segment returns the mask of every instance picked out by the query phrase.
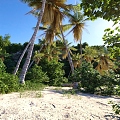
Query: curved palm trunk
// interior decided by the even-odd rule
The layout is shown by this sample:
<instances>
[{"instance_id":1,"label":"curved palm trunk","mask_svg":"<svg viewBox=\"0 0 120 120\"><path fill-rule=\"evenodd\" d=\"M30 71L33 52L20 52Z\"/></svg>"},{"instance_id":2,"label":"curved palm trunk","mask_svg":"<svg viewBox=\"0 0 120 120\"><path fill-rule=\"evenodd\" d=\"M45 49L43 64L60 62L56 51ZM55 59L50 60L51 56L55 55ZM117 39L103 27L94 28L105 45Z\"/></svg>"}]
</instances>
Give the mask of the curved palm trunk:
<instances>
[{"instance_id":1,"label":"curved palm trunk","mask_svg":"<svg viewBox=\"0 0 120 120\"><path fill-rule=\"evenodd\" d=\"M33 60L30 64L28 68L29 69L35 61ZM44 46L44 44L43 43L40 49L39 52L40 53Z\"/></svg>"},{"instance_id":2,"label":"curved palm trunk","mask_svg":"<svg viewBox=\"0 0 120 120\"><path fill-rule=\"evenodd\" d=\"M15 76L19 68L21 62L25 54L25 53L27 50L31 42L30 40L29 42L25 48L19 59L17 63L14 71L13 73Z\"/></svg>"},{"instance_id":3,"label":"curved palm trunk","mask_svg":"<svg viewBox=\"0 0 120 120\"><path fill-rule=\"evenodd\" d=\"M20 83L25 84L25 78L28 67L30 62L33 50L34 46L34 42L38 31L39 30L39 26L41 22L44 11L45 5L46 0L42 0L42 8L39 16L38 19L35 29L30 41L31 41L31 43L28 49L28 52L26 60L24 64L21 72L19 77L20 81Z\"/></svg>"},{"instance_id":4,"label":"curved palm trunk","mask_svg":"<svg viewBox=\"0 0 120 120\"><path fill-rule=\"evenodd\" d=\"M61 33L62 35L63 41L65 46L68 53L68 59L71 69L73 75L74 71L74 66L72 60L72 58L69 51L67 47L67 45L65 41L64 35L63 34L61 25L59 23Z\"/></svg>"}]
</instances>

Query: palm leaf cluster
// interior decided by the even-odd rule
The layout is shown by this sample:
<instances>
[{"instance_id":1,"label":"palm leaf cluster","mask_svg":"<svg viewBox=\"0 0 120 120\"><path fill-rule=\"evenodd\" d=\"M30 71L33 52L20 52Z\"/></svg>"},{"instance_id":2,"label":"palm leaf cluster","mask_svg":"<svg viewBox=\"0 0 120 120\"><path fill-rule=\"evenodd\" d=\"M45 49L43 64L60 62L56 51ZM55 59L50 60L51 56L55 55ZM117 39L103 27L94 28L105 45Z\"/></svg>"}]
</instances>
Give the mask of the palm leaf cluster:
<instances>
[{"instance_id":1,"label":"palm leaf cluster","mask_svg":"<svg viewBox=\"0 0 120 120\"><path fill-rule=\"evenodd\" d=\"M109 58L108 56L104 55L103 55L99 57L99 61L97 66L96 69L100 72L98 73L104 74L104 72L110 70L108 69L113 69L114 68L114 64L113 63Z\"/></svg>"}]
</instances>

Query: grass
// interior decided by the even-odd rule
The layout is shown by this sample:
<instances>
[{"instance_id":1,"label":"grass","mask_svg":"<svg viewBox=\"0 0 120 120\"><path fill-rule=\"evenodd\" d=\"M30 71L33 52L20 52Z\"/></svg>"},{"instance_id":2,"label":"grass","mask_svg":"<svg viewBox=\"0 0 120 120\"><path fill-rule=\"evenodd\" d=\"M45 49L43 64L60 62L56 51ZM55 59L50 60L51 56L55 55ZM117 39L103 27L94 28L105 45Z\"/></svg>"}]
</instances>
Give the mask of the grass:
<instances>
[{"instance_id":1,"label":"grass","mask_svg":"<svg viewBox=\"0 0 120 120\"><path fill-rule=\"evenodd\" d=\"M59 92L63 94L63 96L67 96L68 99L72 98L81 99L81 96L77 95L77 93L78 91L74 89L62 89L62 87L57 87L52 90L55 90L57 92Z\"/></svg>"},{"instance_id":2,"label":"grass","mask_svg":"<svg viewBox=\"0 0 120 120\"><path fill-rule=\"evenodd\" d=\"M20 92L20 98L39 98L43 97L42 93L40 92L42 91L23 91L25 92Z\"/></svg>"},{"instance_id":3,"label":"grass","mask_svg":"<svg viewBox=\"0 0 120 120\"><path fill-rule=\"evenodd\" d=\"M19 89L20 97L20 98L24 97L28 97L37 98L35 97L39 98L42 97L41 91L46 87L46 86L40 83L33 83L29 81L28 82L27 80L25 85L20 85Z\"/></svg>"}]
</instances>

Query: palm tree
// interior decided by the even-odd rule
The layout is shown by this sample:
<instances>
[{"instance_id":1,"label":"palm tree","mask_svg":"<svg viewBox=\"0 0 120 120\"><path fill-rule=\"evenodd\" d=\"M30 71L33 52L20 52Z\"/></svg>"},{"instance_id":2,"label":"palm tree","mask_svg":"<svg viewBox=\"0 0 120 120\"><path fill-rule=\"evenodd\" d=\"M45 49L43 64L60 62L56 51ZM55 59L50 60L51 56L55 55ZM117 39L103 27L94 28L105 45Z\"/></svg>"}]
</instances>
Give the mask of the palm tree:
<instances>
[{"instance_id":1,"label":"palm tree","mask_svg":"<svg viewBox=\"0 0 120 120\"><path fill-rule=\"evenodd\" d=\"M74 66L72 61L72 57L71 57L69 49L63 34L63 30L64 32L69 29L69 26L66 27L66 26L59 25L60 28L59 28L55 30L53 23L49 26L47 27L39 27L40 30L44 30L44 33L41 35L45 35L46 42L50 44L53 43L54 38L57 37L55 38L60 38L63 42L64 43L63 46L65 46L66 56L67 58L68 56L68 60L71 68L72 74L74 71ZM60 34L60 32L62 34L62 38Z\"/></svg>"},{"instance_id":2,"label":"palm tree","mask_svg":"<svg viewBox=\"0 0 120 120\"><path fill-rule=\"evenodd\" d=\"M57 30L58 32L59 27L59 23L61 23L64 16L65 15L61 12L61 8L65 10L67 10L72 6L70 5L63 4L67 1L65 0L46 0L45 9L42 19L42 21L41 21L44 26L48 26L50 25L53 29L54 27L54 31L53 33L55 33ZM20 75L20 79L21 83L24 83L24 80L27 70L30 60L32 54L31 50L33 50L34 44L33 45L34 41L32 41L28 51L28 56L26 60L26 62L23 67L22 71ZM30 11L36 15L38 15L42 5L42 1L40 0L21 0L24 1L26 4L27 2L29 6L34 7L34 10ZM36 30L38 26L35 28L35 32ZM52 34L52 38L53 36L54 34ZM35 11L36 9L37 11L37 12ZM35 37L34 35L33 37Z\"/></svg>"},{"instance_id":3,"label":"palm tree","mask_svg":"<svg viewBox=\"0 0 120 120\"><path fill-rule=\"evenodd\" d=\"M61 32L64 43L65 47L66 45L66 49L68 52L68 58L71 68L73 74L74 69L73 62L72 64L72 59L67 47L66 42L65 44L65 39L63 33L62 25L62 21L65 15L64 12L61 12L61 8L65 10L69 10L71 7L72 9L71 5L69 5L63 4L67 1L65 0L47 0L47 5L46 3L45 11L43 17L42 22L44 26L50 25L50 27L49 31L46 31L46 37L45 35L46 40L50 40L48 41L52 42L54 37L56 36L54 35L60 31ZM37 3L33 1L30 5L32 6L36 4ZM40 3L39 1L38 8L40 7Z\"/></svg>"},{"instance_id":4,"label":"palm tree","mask_svg":"<svg viewBox=\"0 0 120 120\"><path fill-rule=\"evenodd\" d=\"M28 49L28 52L26 60L23 66L22 70L20 74L20 78L19 76L20 80L20 83L25 84L25 79L24 81L26 73L31 59L32 53L34 47L34 43L36 36L37 33L39 29L39 26L42 20L42 18L44 11L46 0L42 0L42 7L40 13L38 17L38 20L33 34L30 40L31 41L30 45ZM25 2L28 0L21 0Z\"/></svg>"},{"instance_id":5,"label":"palm tree","mask_svg":"<svg viewBox=\"0 0 120 120\"><path fill-rule=\"evenodd\" d=\"M73 7L74 9L73 8L72 13L66 12L65 10L65 13L69 19L70 24L66 24L65 26L68 26L70 28L71 27L72 28L66 36L70 33L73 32L74 38L77 43L79 40L80 44L80 49L81 59L82 57L82 46L81 42L82 38L82 30L83 30L85 25L84 21L88 19L84 19L84 16L81 14L80 9L80 5L79 4Z\"/></svg>"},{"instance_id":6,"label":"palm tree","mask_svg":"<svg viewBox=\"0 0 120 120\"><path fill-rule=\"evenodd\" d=\"M37 51L35 51L35 55L34 56L39 53L41 52L44 47L46 42L45 39L40 40L42 39L38 39L40 47L41 48ZM33 59L28 68L28 69L32 66L36 59Z\"/></svg>"},{"instance_id":7,"label":"palm tree","mask_svg":"<svg viewBox=\"0 0 120 120\"><path fill-rule=\"evenodd\" d=\"M36 53L33 59L34 59L37 64L39 63L42 58L44 58L48 60L49 61L54 59L54 60L58 61L59 59L59 55L61 54L60 51L59 47L56 46L56 42L54 40L53 44L46 44L44 48L43 50L42 48L42 51L37 53L36 51Z\"/></svg>"},{"instance_id":8,"label":"palm tree","mask_svg":"<svg viewBox=\"0 0 120 120\"><path fill-rule=\"evenodd\" d=\"M66 54L68 58L69 63L71 68L72 74L74 71L74 66L72 60L72 56L71 58L70 52L67 45L66 41L63 34L64 33L62 32L67 30L66 26L61 26L63 25L59 24L60 30L59 29L59 28L56 30L55 31L53 25L50 25L48 29L47 27L46 30L44 34L45 34L45 37L46 41L50 43L50 45L53 41L55 36L59 38L63 41L66 51L67 54ZM60 31L61 33L62 37L60 35ZM43 29L42 27L41 29Z\"/></svg>"},{"instance_id":9,"label":"palm tree","mask_svg":"<svg viewBox=\"0 0 120 120\"><path fill-rule=\"evenodd\" d=\"M68 54L68 59L71 69L73 75L74 72L74 66L72 60L72 56L71 58L70 52L67 46L63 32L61 23L59 24L61 33L65 47L66 47L66 50Z\"/></svg>"}]
</instances>

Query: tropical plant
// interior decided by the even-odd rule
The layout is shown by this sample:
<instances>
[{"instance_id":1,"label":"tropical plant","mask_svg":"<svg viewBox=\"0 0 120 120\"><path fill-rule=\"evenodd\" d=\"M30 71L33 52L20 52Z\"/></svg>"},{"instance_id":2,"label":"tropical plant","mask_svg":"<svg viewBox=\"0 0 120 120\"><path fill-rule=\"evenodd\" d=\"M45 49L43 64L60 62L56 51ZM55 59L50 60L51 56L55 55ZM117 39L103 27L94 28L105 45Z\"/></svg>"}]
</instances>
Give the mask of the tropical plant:
<instances>
[{"instance_id":1,"label":"tropical plant","mask_svg":"<svg viewBox=\"0 0 120 120\"><path fill-rule=\"evenodd\" d=\"M67 78L64 77L65 73L65 71L61 68L63 67L63 63L61 63L55 60L48 61L47 59L42 59L39 65L41 66L43 71L46 72L47 76L48 74L49 79L50 79L48 84L51 85L57 86L61 86L62 84L67 82L68 81Z\"/></svg>"},{"instance_id":2,"label":"tropical plant","mask_svg":"<svg viewBox=\"0 0 120 120\"><path fill-rule=\"evenodd\" d=\"M103 37L104 45L106 45L109 52L109 54L110 58L114 58L119 59L120 55L120 30L119 25L116 25L115 28L110 29L110 28L105 29L104 31L105 33Z\"/></svg>"},{"instance_id":3,"label":"tropical plant","mask_svg":"<svg viewBox=\"0 0 120 120\"><path fill-rule=\"evenodd\" d=\"M5 69L6 67L1 59L0 60L0 93L6 93L18 91L19 87L18 81L18 77L8 73L7 74Z\"/></svg>"},{"instance_id":4,"label":"tropical plant","mask_svg":"<svg viewBox=\"0 0 120 120\"><path fill-rule=\"evenodd\" d=\"M101 74L105 74L103 73L108 72L109 69L115 69L115 66L113 62L112 63L112 59L111 61L109 57L105 55L101 55L100 57L99 55L99 59L98 64L96 68Z\"/></svg>"},{"instance_id":5,"label":"tropical plant","mask_svg":"<svg viewBox=\"0 0 120 120\"><path fill-rule=\"evenodd\" d=\"M3 36L0 36L0 55L2 55L6 54L6 47L10 45L11 44L9 38L10 40L10 36L6 34L3 38Z\"/></svg>"},{"instance_id":6,"label":"tropical plant","mask_svg":"<svg viewBox=\"0 0 120 120\"><path fill-rule=\"evenodd\" d=\"M119 95L119 89L115 89L117 88L115 86L120 84L120 76L114 73L114 71L110 70L109 71L109 72L103 75L100 74L97 70L93 69L93 65L89 63L83 61L81 66L75 70L74 74L70 76L69 81L75 81L79 83L78 88L84 92L94 93L98 94L107 95Z\"/></svg>"},{"instance_id":7,"label":"tropical plant","mask_svg":"<svg viewBox=\"0 0 120 120\"><path fill-rule=\"evenodd\" d=\"M23 2L28 3L28 4L30 7L34 7L35 8L31 11L29 12L32 13L33 13L37 15L39 14L39 15L38 19L39 17L37 24L35 28L35 31L31 39L32 39L31 44L28 50L28 55L25 63L21 72L20 77L20 81L21 83L25 83L25 81L24 81L28 66L30 62L31 57L33 48L34 46L34 42L36 34L39 28L39 26L38 26L41 21L45 27L45 25L50 25L54 28L54 32L55 30L56 32L59 27L59 23L61 23L63 18L63 15L60 10L62 9L60 8L68 10L71 6L72 5L68 5L64 4L65 2L65 0L61 1L57 0L56 1L46 0L48 1L44 0L31 0L33 1L29 0L22 0ZM40 10L41 8L41 15L40 13L39 9ZM44 9L45 7L45 11ZM43 13L44 11L44 15ZM43 18L42 16L43 14Z\"/></svg>"},{"instance_id":8,"label":"tropical plant","mask_svg":"<svg viewBox=\"0 0 120 120\"><path fill-rule=\"evenodd\" d=\"M98 18L99 17L104 19L107 20L117 21L118 20L119 22L120 18L120 14L119 9L120 1L118 0L105 0L99 1L89 0L91 1L86 0L82 0L81 3L81 9L83 9L84 15L86 15L91 19L93 20Z\"/></svg>"},{"instance_id":9,"label":"tropical plant","mask_svg":"<svg viewBox=\"0 0 120 120\"><path fill-rule=\"evenodd\" d=\"M56 46L56 42L51 43L53 44L47 44L44 46L44 50L43 48L41 52L39 51L37 52L36 50L36 53L33 59L34 59L34 61L38 64L39 63L41 59L45 58L49 61L54 59L54 60L58 61L59 59L60 50L59 47Z\"/></svg>"},{"instance_id":10,"label":"tropical plant","mask_svg":"<svg viewBox=\"0 0 120 120\"><path fill-rule=\"evenodd\" d=\"M84 29L85 23L84 24L85 20L88 20L86 19L85 19L83 15L80 11L80 5L79 4L75 6L74 6L72 10L72 13L66 12L65 13L69 19L69 23L71 24L67 24L64 26L69 26L69 29L71 27L72 28L68 34L67 35L72 32L73 32L74 37L75 41L79 42L78 41L81 43L80 44L80 49L81 59L82 57L82 46L81 42L82 38L82 30Z\"/></svg>"},{"instance_id":11,"label":"tropical plant","mask_svg":"<svg viewBox=\"0 0 120 120\"><path fill-rule=\"evenodd\" d=\"M47 74L43 72L41 67L35 64L31 69L30 68L26 76L26 80L29 80L34 83L38 83L39 84L40 83L45 84L49 83L49 79L47 75L45 75Z\"/></svg>"},{"instance_id":12,"label":"tropical plant","mask_svg":"<svg viewBox=\"0 0 120 120\"><path fill-rule=\"evenodd\" d=\"M73 61L73 63L75 68L80 67L81 63L80 58L81 57L79 53L75 54L72 55Z\"/></svg>"}]
</instances>

